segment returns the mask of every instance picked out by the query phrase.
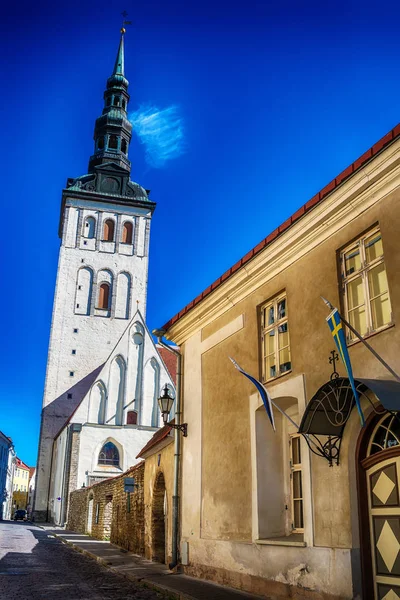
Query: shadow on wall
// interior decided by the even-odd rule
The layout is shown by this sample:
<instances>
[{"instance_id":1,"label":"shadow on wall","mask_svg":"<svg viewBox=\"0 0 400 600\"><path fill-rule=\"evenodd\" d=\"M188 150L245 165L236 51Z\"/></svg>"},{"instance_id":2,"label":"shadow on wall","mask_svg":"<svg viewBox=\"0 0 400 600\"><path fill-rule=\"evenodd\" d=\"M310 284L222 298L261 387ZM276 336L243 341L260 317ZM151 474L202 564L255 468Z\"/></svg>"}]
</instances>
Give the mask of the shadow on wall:
<instances>
[{"instance_id":1,"label":"shadow on wall","mask_svg":"<svg viewBox=\"0 0 400 600\"><path fill-rule=\"evenodd\" d=\"M66 424L69 419L78 407L82 400L90 389L103 367L104 363L74 385L48 405L42 409L42 417L44 422L46 422L46 437L50 437L54 438Z\"/></svg>"}]
</instances>

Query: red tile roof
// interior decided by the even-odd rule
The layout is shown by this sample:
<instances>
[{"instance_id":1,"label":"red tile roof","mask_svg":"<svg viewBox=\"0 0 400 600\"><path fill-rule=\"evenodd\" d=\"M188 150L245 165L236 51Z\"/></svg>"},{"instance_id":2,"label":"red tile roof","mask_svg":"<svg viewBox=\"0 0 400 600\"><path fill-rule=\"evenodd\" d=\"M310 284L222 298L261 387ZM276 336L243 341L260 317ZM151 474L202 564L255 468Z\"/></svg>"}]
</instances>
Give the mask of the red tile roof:
<instances>
[{"instance_id":1,"label":"red tile roof","mask_svg":"<svg viewBox=\"0 0 400 600\"><path fill-rule=\"evenodd\" d=\"M393 141L400 135L400 124L399 124L377 142L366 152L329 183L318 193L300 208L288 219L277 228L213 283L167 322L162 328L166 331L179 320L184 315L200 302L234 273L302 217L306 213L313 208L347 179Z\"/></svg>"},{"instance_id":2,"label":"red tile roof","mask_svg":"<svg viewBox=\"0 0 400 600\"><path fill-rule=\"evenodd\" d=\"M176 385L177 362L177 358L176 354L172 351L167 349L159 344L157 344L157 349L175 385Z\"/></svg>"},{"instance_id":3,"label":"red tile roof","mask_svg":"<svg viewBox=\"0 0 400 600\"><path fill-rule=\"evenodd\" d=\"M136 458L140 458L146 452L155 446L161 441L166 438L172 429L169 425L165 425L165 426L158 430L149 441L142 449L136 457Z\"/></svg>"},{"instance_id":4,"label":"red tile roof","mask_svg":"<svg viewBox=\"0 0 400 600\"><path fill-rule=\"evenodd\" d=\"M30 469L22 460L17 457L16 460L16 467L19 468L28 470Z\"/></svg>"}]
</instances>

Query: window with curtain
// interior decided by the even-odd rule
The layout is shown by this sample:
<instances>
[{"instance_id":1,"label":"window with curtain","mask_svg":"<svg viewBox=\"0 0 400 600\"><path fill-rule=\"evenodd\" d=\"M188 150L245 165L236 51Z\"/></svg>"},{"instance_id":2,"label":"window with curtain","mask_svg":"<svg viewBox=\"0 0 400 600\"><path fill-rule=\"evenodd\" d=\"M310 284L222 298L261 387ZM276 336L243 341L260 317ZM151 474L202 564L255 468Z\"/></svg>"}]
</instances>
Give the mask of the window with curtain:
<instances>
[{"instance_id":1,"label":"window with curtain","mask_svg":"<svg viewBox=\"0 0 400 600\"><path fill-rule=\"evenodd\" d=\"M378 226L361 237L343 250L340 255L343 287L342 287L345 315L350 324L363 336L384 328L392 323L392 315L384 257L382 239L379 227ZM347 340L352 341L356 336L347 330Z\"/></svg>"}]
</instances>

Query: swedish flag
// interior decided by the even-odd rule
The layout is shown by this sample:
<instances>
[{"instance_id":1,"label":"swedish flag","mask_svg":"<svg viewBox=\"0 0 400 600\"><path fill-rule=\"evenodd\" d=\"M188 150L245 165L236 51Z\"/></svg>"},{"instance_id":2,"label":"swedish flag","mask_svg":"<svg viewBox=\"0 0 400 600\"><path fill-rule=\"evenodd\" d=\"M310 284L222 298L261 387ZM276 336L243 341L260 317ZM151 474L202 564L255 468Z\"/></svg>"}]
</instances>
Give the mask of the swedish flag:
<instances>
[{"instance_id":1,"label":"swedish flag","mask_svg":"<svg viewBox=\"0 0 400 600\"><path fill-rule=\"evenodd\" d=\"M366 425L355 384L349 355L344 332L340 316L337 308L334 308L333 310L326 319L341 358L346 369L347 373L354 395L356 404L360 417L362 426Z\"/></svg>"}]
</instances>

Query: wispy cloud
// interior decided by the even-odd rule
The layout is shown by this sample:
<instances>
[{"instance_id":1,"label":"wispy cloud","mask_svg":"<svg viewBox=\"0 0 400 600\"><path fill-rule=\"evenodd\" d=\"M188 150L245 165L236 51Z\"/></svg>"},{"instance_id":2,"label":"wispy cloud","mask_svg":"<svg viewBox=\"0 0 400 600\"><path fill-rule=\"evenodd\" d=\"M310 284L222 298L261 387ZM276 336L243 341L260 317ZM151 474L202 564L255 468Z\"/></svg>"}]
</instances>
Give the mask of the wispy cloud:
<instances>
[{"instance_id":1,"label":"wispy cloud","mask_svg":"<svg viewBox=\"0 0 400 600\"><path fill-rule=\"evenodd\" d=\"M160 109L155 106L149 105L141 105L138 110L129 114L129 118L140 141L146 147L146 161L151 167L158 168L162 168L167 161L177 158L185 152L185 145L183 120L176 105L172 105L164 109Z\"/></svg>"}]
</instances>

